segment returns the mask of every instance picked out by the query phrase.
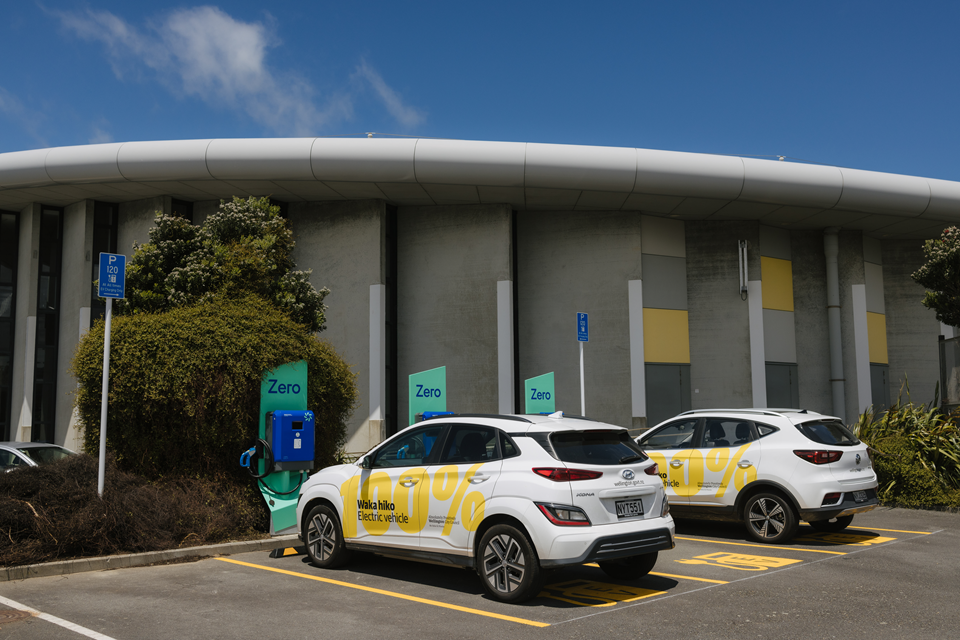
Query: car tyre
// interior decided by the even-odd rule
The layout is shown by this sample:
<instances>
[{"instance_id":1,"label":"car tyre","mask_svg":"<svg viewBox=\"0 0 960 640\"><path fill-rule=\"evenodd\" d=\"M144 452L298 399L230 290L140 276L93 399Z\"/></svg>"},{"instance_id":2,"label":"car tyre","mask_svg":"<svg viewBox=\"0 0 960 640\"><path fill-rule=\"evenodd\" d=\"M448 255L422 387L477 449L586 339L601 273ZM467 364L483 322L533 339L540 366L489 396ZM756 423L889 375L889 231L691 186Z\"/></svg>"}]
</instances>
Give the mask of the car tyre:
<instances>
[{"instance_id":1,"label":"car tyre","mask_svg":"<svg viewBox=\"0 0 960 640\"><path fill-rule=\"evenodd\" d=\"M854 515L849 515L827 520L814 521L807 523L819 532L828 532L833 533L842 531L852 523Z\"/></svg>"},{"instance_id":2,"label":"car tyre","mask_svg":"<svg viewBox=\"0 0 960 640\"><path fill-rule=\"evenodd\" d=\"M489 595L498 601L510 603L522 602L539 594L542 586L542 573L538 557L526 534L511 525L495 525L486 531L481 539L479 547L479 560L477 570L484 588Z\"/></svg>"},{"instance_id":3,"label":"car tyre","mask_svg":"<svg viewBox=\"0 0 960 640\"><path fill-rule=\"evenodd\" d=\"M320 568L334 568L344 564L350 559L350 553L345 547L342 529L339 519L335 511L327 505L320 505L312 508L307 517L304 538L307 552L312 564Z\"/></svg>"},{"instance_id":4,"label":"car tyre","mask_svg":"<svg viewBox=\"0 0 960 640\"><path fill-rule=\"evenodd\" d=\"M775 544L785 542L793 538L799 526L798 517L789 501L781 495L773 493L759 493L749 498L745 506L744 517L747 531L751 538L759 542Z\"/></svg>"},{"instance_id":5,"label":"car tyre","mask_svg":"<svg viewBox=\"0 0 960 640\"><path fill-rule=\"evenodd\" d=\"M646 576L654 567L658 558L658 551L646 554L616 560L604 561L598 563L601 569L611 578L622 580L635 580Z\"/></svg>"}]
</instances>

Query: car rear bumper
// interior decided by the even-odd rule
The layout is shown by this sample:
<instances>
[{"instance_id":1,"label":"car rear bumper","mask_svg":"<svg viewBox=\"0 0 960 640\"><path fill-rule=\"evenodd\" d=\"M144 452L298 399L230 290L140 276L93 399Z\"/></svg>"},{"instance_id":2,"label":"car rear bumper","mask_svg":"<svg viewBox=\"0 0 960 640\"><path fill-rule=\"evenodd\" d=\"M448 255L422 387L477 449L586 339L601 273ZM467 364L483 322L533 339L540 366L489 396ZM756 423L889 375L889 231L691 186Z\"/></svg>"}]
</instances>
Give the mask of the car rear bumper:
<instances>
[{"instance_id":1,"label":"car rear bumper","mask_svg":"<svg viewBox=\"0 0 960 640\"><path fill-rule=\"evenodd\" d=\"M852 492L843 493L842 499L838 504L812 509L800 509L800 516L803 520L808 522L832 519L869 511L879 506L879 500L875 489L867 489L867 500L863 502L856 502Z\"/></svg>"},{"instance_id":2,"label":"car rear bumper","mask_svg":"<svg viewBox=\"0 0 960 640\"><path fill-rule=\"evenodd\" d=\"M554 567L602 561L647 554L661 550L673 549L675 545L674 535L675 529L672 519L668 518L667 526L645 530L616 533L598 537L594 534L586 533L576 536L568 536L558 537L552 548L554 558L541 558L541 566L546 567Z\"/></svg>"}]
</instances>

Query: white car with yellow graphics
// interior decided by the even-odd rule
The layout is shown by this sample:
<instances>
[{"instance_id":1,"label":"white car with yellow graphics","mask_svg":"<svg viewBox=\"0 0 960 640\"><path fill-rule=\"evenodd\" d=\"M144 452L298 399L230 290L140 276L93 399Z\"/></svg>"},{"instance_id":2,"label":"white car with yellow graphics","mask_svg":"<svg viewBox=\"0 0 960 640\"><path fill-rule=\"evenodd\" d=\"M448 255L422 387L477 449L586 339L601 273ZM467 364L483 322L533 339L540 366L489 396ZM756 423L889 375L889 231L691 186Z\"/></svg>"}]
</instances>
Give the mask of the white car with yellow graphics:
<instances>
[{"instance_id":1,"label":"white car with yellow graphics","mask_svg":"<svg viewBox=\"0 0 960 640\"><path fill-rule=\"evenodd\" d=\"M867 448L837 418L797 409L723 409L688 411L652 428L637 440L649 457L658 463L671 508L677 517L743 521L750 536L760 542L781 543L794 537L801 519L820 531L838 532L850 524L855 514L876 508L878 480Z\"/></svg>"},{"instance_id":2,"label":"white car with yellow graphics","mask_svg":"<svg viewBox=\"0 0 960 640\"><path fill-rule=\"evenodd\" d=\"M674 528L658 469L622 427L561 415L506 416L442 415L405 428L354 463L326 468L313 475L301 488L297 511L298 529L312 563L324 569L342 565L354 550L439 562L476 569L485 590L497 600L516 603L539 594L543 569L594 562L615 579L635 579L647 574L655 564L659 551L674 548Z\"/></svg>"}]
</instances>

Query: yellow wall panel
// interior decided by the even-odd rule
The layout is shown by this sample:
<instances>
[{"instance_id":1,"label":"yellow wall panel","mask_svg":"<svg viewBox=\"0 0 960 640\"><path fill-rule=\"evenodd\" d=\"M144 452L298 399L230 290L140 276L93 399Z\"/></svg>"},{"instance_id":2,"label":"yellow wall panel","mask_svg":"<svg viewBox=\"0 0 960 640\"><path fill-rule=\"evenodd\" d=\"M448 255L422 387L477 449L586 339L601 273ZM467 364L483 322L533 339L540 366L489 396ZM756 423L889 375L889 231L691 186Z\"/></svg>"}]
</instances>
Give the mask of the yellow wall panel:
<instances>
[{"instance_id":1,"label":"yellow wall panel","mask_svg":"<svg viewBox=\"0 0 960 640\"><path fill-rule=\"evenodd\" d=\"M687 310L679 310L643 308L643 325L644 357L645 362L670 363L690 363L689 331L688 314Z\"/></svg>"},{"instance_id":2,"label":"yellow wall panel","mask_svg":"<svg viewBox=\"0 0 960 640\"><path fill-rule=\"evenodd\" d=\"M885 315L871 312L867 312L867 324L869 347L869 359L871 363L888 364L887 341L885 319Z\"/></svg>"},{"instance_id":3,"label":"yellow wall panel","mask_svg":"<svg viewBox=\"0 0 960 640\"><path fill-rule=\"evenodd\" d=\"M761 256L762 304L764 309L787 311L794 311L793 287L792 282L792 264L790 260Z\"/></svg>"}]
</instances>

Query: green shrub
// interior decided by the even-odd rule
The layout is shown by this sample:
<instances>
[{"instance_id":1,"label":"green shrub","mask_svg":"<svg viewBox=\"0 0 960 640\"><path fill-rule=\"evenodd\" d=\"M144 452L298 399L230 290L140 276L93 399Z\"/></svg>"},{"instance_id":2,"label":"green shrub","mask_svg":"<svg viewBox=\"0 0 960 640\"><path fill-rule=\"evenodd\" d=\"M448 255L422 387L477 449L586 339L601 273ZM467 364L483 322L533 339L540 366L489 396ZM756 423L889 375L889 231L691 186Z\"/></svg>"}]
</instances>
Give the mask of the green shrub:
<instances>
[{"instance_id":1,"label":"green shrub","mask_svg":"<svg viewBox=\"0 0 960 640\"><path fill-rule=\"evenodd\" d=\"M197 479L183 478L150 483L141 477L117 470L112 455L108 456L105 475L105 490L102 500L97 494L99 459L79 454L51 464L20 469L0 476L0 566L14 566L69 558L153 551L263 537L267 521L265 508L252 483L225 477Z\"/></svg>"},{"instance_id":2,"label":"green shrub","mask_svg":"<svg viewBox=\"0 0 960 640\"><path fill-rule=\"evenodd\" d=\"M305 359L308 363L308 406L316 415L316 465L320 467L335 463L345 440L346 422L356 403L355 375L327 342L321 341L279 309L253 294L238 297L218 296L208 302L158 313L140 313L114 318L112 327L107 445L116 454L119 467L153 479L171 476L201 477L240 473L239 457L258 437L261 380L264 373L284 364ZM101 398L104 323L100 320L81 341L72 364L72 373L78 379L77 408L84 434L84 450L91 454L98 453Z\"/></svg>"},{"instance_id":3,"label":"green shrub","mask_svg":"<svg viewBox=\"0 0 960 640\"><path fill-rule=\"evenodd\" d=\"M871 447L874 466L878 474L880 499L885 502L914 507L960 507L960 430L958 426L958 414L942 414L938 408L899 402L878 417L866 411L854 427L855 435Z\"/></svg>"}]
</instances>

